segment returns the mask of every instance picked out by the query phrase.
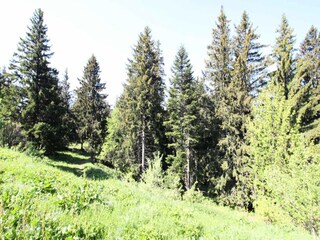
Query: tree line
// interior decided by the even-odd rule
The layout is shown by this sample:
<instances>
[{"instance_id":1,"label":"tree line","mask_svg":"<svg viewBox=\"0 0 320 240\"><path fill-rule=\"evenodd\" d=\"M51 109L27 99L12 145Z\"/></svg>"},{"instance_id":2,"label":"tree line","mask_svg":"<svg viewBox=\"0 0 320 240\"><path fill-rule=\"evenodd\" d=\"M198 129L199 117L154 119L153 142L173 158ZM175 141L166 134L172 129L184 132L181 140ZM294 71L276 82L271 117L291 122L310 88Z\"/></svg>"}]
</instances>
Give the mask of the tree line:
<instances>
[{"instance_id":1,"label":"tree line","mask_svg":"<svg viewBox=\"0 0 320 240\"><path fill-rule=\"evenodd\" d=\"M68 147L69 143L77 142L89 152L92 160L98 160L131 175L138 181L157 157L161 159L161 169L166 187L185 191L195 187L221 204L260 213L270 220L300 225L313 232L319 233L320 199L320 123L320 35L316 27L312 26L298 49L295 49L295 35L284 15L276 32L277 36L270 56L263 54L264 44L259 43L259 36L247 13L243 13L239 24L235 26L234 35L231 35L230 22L221 7L220 13L212 30L212 39L209 45L205 68L201 78L195 78L186 48L180 46L171 68L170 87L165 86L164 66L160 43L152 38L150 27L146 27L140 34L127 65L127 78L123 91L112 110L106 101L105 84L101 81L99 64L94 55L90 57L79 80L80 86L75 91L75 100L72 101L67 70L62 79L58 79L58 71L50 65L51 52L42 10L35 10L25 38L21 38L8 68L1 71L0 80L0 140L1 145L10 147L18 146L22 149L31 148L50 154Z\"/></svg>"}]
</instances>

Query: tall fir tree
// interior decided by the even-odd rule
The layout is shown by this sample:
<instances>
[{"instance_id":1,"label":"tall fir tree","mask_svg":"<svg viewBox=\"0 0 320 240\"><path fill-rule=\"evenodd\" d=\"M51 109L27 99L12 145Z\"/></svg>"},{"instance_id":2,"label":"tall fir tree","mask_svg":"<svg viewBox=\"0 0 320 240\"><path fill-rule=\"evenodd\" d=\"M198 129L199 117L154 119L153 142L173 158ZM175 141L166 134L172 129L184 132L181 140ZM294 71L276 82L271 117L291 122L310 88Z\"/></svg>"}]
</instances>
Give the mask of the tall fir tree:
<instances>
[{"instance_id":1,"label":"tall fir tree","mask_svg":"<svg viewBox=\"0 0 320 240\"><path fill-rule=\"evenodd\" d=\"M68 69L66 69L64 73L63 78L60 83L60 87L61 89L60 91L63 104L63 105L67 112L70 112L72 96L71 97L70 87L69 78Z\"/></svg>"},{"instance_id":2,"label":"tall fir tree","mask_svg":"<svg viewBox=\"0 0 320 240\"><path fill-rule=\"evenodd\" d=\"M293 29L289 25L288 21L283 14L281 24L277 30L278 36L276 39L276 43L273 50L273 57L277 68L275 72L276 79L277 83L283 87L286 99L288 99L289 91L290 91L289 86L295 74L296 60L294 56L295 49L294 48L295 38L293 34Z\"/></svg>"},{"instance_id":3,"label":"tall fir tree","mask_svg":"<svg viewBox=\"0 0 320 240\"><path fill-rule=\"evenodd\" d=\"M222 119L221 124L221 129L227 133L227 134L219 139L219 144L222 154L222 175L218 187L220 191L220 196L221 200L229 205L245 207L249 209L251 205L250 198L250 189L247 183L248 176L251 170L246 159L246 145L245 141L246 131L245 124L250 116L251 99L256 96L261 88L266 82L266 61L261 51L263 47L258 41L259 37L256 32L245 11L242 16L240 24L236 28L236 35L233 40L232 56L233 56L231 75L231 82L225 86L225 100L226 104L224 114L218 113L217 116Z\"/></svg>"},{"instance_id":4,"label":"tall fir tree","mask_svg":"<svg viewBox=\"0 0 320 240\"><path fill-rule=\"evenodd\" d=\"M217 146L213 146L215 154L214 158L211 160L216 162L212 165L216 166L215 176L212 177L214 186L218 184L218 180L221 175L221 170L219 166L219 163L223 154L217 144L220 139L226 136L227 132L222 129L221 125L227 116L225 114L227 106L226 97L225 99L227 87L231 80L231 44L229 22L221 6L220 13L216 26L212 31L212 41L208 48L208 54L209 58L206 62L205 79L210 85L210 111L214 114L209 114L210 118L211 122L210 124L216 126L212 128L215 130L215 140L211 143Z\"/></svg>"},{"instance_id":5,"label":"tall fir tree","mask_svg":"<svg viewBox=\"0 0 320 240\"><path fill-rule=\"evenodd\" d=\"M206 78L196 80L196 96L198 97L197 102L197 121L196 128L198 132L198 137L197 142L194 146L194 150L196 158L194 169L195 175L195 182L197 183L196 187L209 196L216 197L216 192L215 187L217 183L217 178L220 174L220 168L219 161L217 161L218 150L217 147L219 131L219 121L215 115L215 105L212 97L209 93L209 89L206 83Z\"/></svg>"},{"instance_id":6,"label":"tall fir tree","mask_svg":"<svg viewBox=\"0 0 320 240\"><path fill-rule=\"evenodd\" d=\"M232 76L235 82L242 86L250 96L255 97L261 89L267 82L267 73L266 68L268 64L268 61L262 53L262 49L266 46L258 43L260 36L256 33L256 29L250 21L248 14L245 12L243 12L240 23L235 29L236 34L232 42L233 45L232 50L233 61L232 68Z\"/></svg>"},{"instance_id":7,"label":"tall fir tree","mask_svg":"<svg viewBox=\"0 0 320 240\"><path fill-rule=\"evenodd\" d=\"M302 115L301 124L302 130L307 138L315 143L320 143L320 34L316 28L313 25L308 32L305 38L300 47L299 56L299 60L303 62L309 62L309 65L301 85L308 85L308 91L306 91L303 100L302 98L303 105L300 109L300 114Z\"/></svg>"},{"instance_id":8,"label":"tall fir tree","mask_svg":"<svg viewBox=\"0 0 320 240\"><path fill-rule=\"evenodd\" d=\"M105 136L106 130L106 124L107 118L110 112L110 108L106 101L106 95L101 91L105 90L105 83L102 83L100 77L100 67L95 56L92 55L84 68L83 76L80 80L79 78L80 86L76 91L76 100L73 107L77 123L77 130L82 146L84 142L88 142L90 155L92 161L95 161L96 154L100 152Z\"/></svg>"},{"instance_id":9,"label":"tall fir tree","mask_svg":"<svg viewBox=\"0 0 320 240\"><path fill-rule=\"evenodd\" d=\"M122 132L121 138L115 141L122 144L120 149L115 149L120 152L113 153L113 155L124 157L121 159L113 159L118 166L126 166L126 170L134 172L134 175L138 175L146 169L147 165L147 158L151 159L154 152L158 151L163 152L164 144L164 129L163 125L164 113L163 103L164 99L163 62L158 42L152 41L150 28L146 27L143 32L139 35L139 39L137 44L133 50L133 57L129 60L128 67L128 78L127 82L124 86L124 91L117 104L119 111L116 117L125 124L119 124L123 129L118 132ZM106 151L106 156L110 153ZM110 141L113 139L106 138Z\"/></svg>"},{"instance_id":10,"label":"tall fir tree","mask_svg":"<svg viewBox=\"0 0 320 240\"><path fill-rule=\"evenodd\" d=\"M171 141L169 146L174 152L167 157L170 167L170 171L174 174L178 175L181 181L184 182L184 187L189 190L195 182L195 167L197 159L195 148L196 145L199 140L199 126L197 125L199 122L199 110L198 101L200 96L197 88L197 84L196 80L193 76L192 66L187 53L184 47L180 47L173 64L172 71L173 75L170 81L171 85L169 91L169 95L167 107L168 117L167 121L165 121L165 125L167 128L166 134Z\"/></svg>"},{"instance_id":11,"label":"tall fir tree","mask_svg":"<svg viewBox=\"0 0 320 240\"><path fill-rule=\"evenodd\" d=\"M225 92L224 94L225 88L231 81L231 41L230 36L229 21L226 16L224 12L221 6L220 14L217 21L216 26L212 31L212 43L208 47L208 54L209 58L206 62L206 70L205 74L207 79L211 85L214 99L218 105L223 103ZM217 111L222 110L223 106L217 107Z\"/></svg>"},{"instance_id":12,"label":"tall fir tree","mask_svg":"<svg viewBox=\"0 0 320 240\"><path fill-rule=\"evenodd\" d=\"M21 130L21 124L18 122L20 121L19 114L21 111L19 107L19 92L20 88L16 85L13 82L5 68L0 72L0 146L5 146L10 147L19 145L22 146L25 142L25 138Z\"/></svg>"},{"instance_id":13,"label":"tall fir tree","mask_svg":"<svg viewBox=\"0 0 320 240\"><path fill-rule=\"evenodd\" d=\"M61 148L63 133L61 129L63 110L61 106L61 100L59 92L58 79L58 74L57 70L51 67L49 60L53 53L50 52L50 47L47 35L47 27L44 23L43 10L37 9L31 19L31 25L28 29L26 37L20 41L17 52L14 55L10 68L13 78L17 81L24 91L21 103L22 107L22 111L21 122L29 140L37 149L44 149L47 153L51 153L55 150Z\"/></svg>"},{"instance_id":14,"label":"tall fir tree","mask_svg":"<svg viewBox=\"0 0 320 240\"><path fill-rule=\"evenodd\" d=\"M164 113L163 104L164 100L163 61L160 49L159 42L155 42L151 37L151 30L147 26L141 34L140 33L138 42L134 49L133 59L129 60L128 69L128 98L126 104L131 110L135 108L135 111L128 111L128 116L132 119L136 126L132 129L131 136L136 136L136 146L134 147L136 154L136 159L140 165L141 171L143 172L147 165L147 158L152 158L154 151L161 151L163 148L164 131L163 124Z\"/></svg>"},{"instance_id":15,"label":"tall fir tree","mask_svg":"<svg viewBox=\"0 0 320 240\"><path fill-rule=\"evenodd\" d=\"M72 140L76 140L75 118L73 112L71 111L71 107L72 95L71 95L69 79L68 70L66 69L63 76L62 80L61 80L59 85L60 89L60 93L62 101L62 106L64 110L64 114L62 117L62 126L64 133L64 137L65 145L67 146Z\"/></svg>"},{"instance_id":16,"label":"tall fir tree","mask_svg":"<svg viewBox=\"0 0 320 240\"><path fill-rule=\"evenodd\" d=\"M18 121L18 107L19 99L17 96L17 87L13 84L12 80L9 76L5 68L0 71L0 106L1 106L0 110L1 122L4 123L2 122L13 120Z\"/></svg>"}]
</instances>

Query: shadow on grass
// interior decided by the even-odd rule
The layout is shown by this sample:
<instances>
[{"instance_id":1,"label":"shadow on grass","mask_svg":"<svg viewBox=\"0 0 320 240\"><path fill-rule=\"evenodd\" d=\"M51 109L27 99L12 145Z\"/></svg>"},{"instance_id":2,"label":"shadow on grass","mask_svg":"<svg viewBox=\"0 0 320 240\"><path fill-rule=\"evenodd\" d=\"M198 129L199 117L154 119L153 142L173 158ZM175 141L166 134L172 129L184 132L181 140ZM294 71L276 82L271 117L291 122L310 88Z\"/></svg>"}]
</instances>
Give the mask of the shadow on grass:
<instances>
[{"instance_id":1,"label":"shadow on grass","mask_svg":"<svg viewBox=\"0 0 320 240\"><path fill-rule=\"evenodd\" d=\"M113 175L107 172L100 169L94 168L90 168L85 171L85 176L87 179L98 180L103 180L108 179L113 177Z\"/></svg>"},{"instance_id":2,"label":"shadow on grass","mask_svg":"<svg viewBox=\"0 0 320 240\"><path fill-rule=\"evenodd\" d=\"M82 176L83 174L83 169L78 168L76 167L72 167L61 165L48 163L48 165L50 165L51 166L59 169L66 172L72 173L78 177Z\"/></svg>"},{"instance_id":3,"label":"shadow on grass","mask_svg":"<svg viewBox=\"0 0 320 240\"><path fill-rule=\"evenodd\" d=\"M78 177L83 177L87 179L98 180L102 180L111 178L115 175L108 171L105 171L90 164L85 166L79 166L87 163L91 163L89 154L79 149L70 149L70 152L58 152L48 158L52 161L47 163L47 164L51 166L59 169L66 172L72 173ZM71 154L76 153L78 154Z\"/></svg>"},{"instance_id":4,"label":"shadow on grass","mask_svg":"<svg viewBox=\"0 0 320 240\"><path fill-rule=\"evenodd\" d=\"M57 162L63 162L72 164L76 164L81 165L89 162L89 159L85 159L78 157L70 155L70 154L58 152L58 153L55 154L49 157L52 161ZM85 156L87 155L83 154L81 154Z\"/></svg>"},{"instance_id":5,"label":"shadow on grass","mask_svg":"<svg viewBox=\"0 0 320 240\"><path fill-rule=\"evenodd\" d=\"M113 175L115 174L110 173L98 168L91 167L79 168L77 166L71 167L73 166L67 166L54 163L46 163L49 165L65 172L71 173L78 177L81 177L92 180L104 180L112 178L116 177Z\"/></svg>"},{"instance_id":6,"label":"shadow on grass","mask_svg":"<svg viewBox=\"0 0 320 240\"><path fill-rule=\"evenodd\" d=\"M75 148L72 148L68 150L70 150L70 151L78 154L81 155L88 157L90 157L90 154L84 150L79 149Z\"/></svg>"}]
</instances>

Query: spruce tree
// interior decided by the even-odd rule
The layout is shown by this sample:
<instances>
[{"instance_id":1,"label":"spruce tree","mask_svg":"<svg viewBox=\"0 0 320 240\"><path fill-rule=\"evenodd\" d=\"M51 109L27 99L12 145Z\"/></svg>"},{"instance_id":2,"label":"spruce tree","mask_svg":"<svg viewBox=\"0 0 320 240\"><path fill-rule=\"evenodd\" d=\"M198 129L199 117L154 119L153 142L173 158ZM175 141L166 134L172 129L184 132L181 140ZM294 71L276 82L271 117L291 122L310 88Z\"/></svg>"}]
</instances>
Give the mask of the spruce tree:
<instances>
[{"instance_id":1,"label":"spruce tree","mask_svg":"<svg viewBox=\"0 0 320 240\"><path fill-rule=\"evenodd\" d=\"M134 49L133 59L129 60L128 69L128 96L129 98L126 104L132 111L128 111L130 117L136 125L132 129L131 136L135 136L135 148L137 160L141 167L141 171L143 172L147 165L146 158L151 158L154 152L162 150L163 138L163 122L164 112L163 107L164 93L163 70L163 62L158 43L152 40L151 35L151 31L147 26L142 34L140 34L138 42Z\"/></svg>"},{"instance_id":2,"label":"spruce tree","mask_svg":"<svg viewBox=\"0 0 320 240\"><path fill-rule=\"evenodd\" d=\"M302 106L304 106L300 108L300 114L302 115L301 124L302 130L307 138L315 143L320 143L320 34L316 28L313 25L308 32L305 38L300 47L299 58L300 62L308 62L309 64L308 68L301 84L303 86L308 85L308 91L306 91L302 100Z\"/></svg>"},{"instance_id":3,"label":"spruce tree","mask_svg":"<svg viewBox=\"0 0 320 240\"><path fill-rule=\"evenodd\" d=\"M70 86L69 79L68 70L66 69L62 80L60 84L61 92L60 90L62 100L64 107L68 113L69 111L70 113L71 103L71 98L72 98L70 90Z\"/></svg>"},{"instance_id":4,"label":"spruce tree","mask_svg":"<svg viewBox=\"0 0 320 240\"><path fill-rule=\"evenodd\" d=\"M77 132L80 139L81 143L88 142L89 147L88 149L90 153L92 161L95 161L95 155L100 152L102 143L103 143L106 131L106 121L109 114L109 106L106 102L106 95L101 91L105 90L105 83L101 83L100 74L100 67L95 56L92 55L84 68L83 76L80 80L79 78L80 86L76 91L76 100L73 107L77 123Z\"/></svg>"},{"instance_id":5,"label":"spruce tree","mask_svg":"<svg viewBox=\"0 0 320 240\"><path fill-rule=\"evenodd\" d=\"M295 38L293 35L293 29L289 25L287 19L283 14L281 23L278 30L277 29L278 36L276 40L276 43L274 47L273 54L274 59L277 68L275 72L276 80L277 84L282 85L286 99L288 99L288 96L290 89L289 85L293 78L295 73L296 61L294 55L295 50L294 48Z\"/></svg>"},{"instance_id":6,"label":"spruce tree","mask_svg":"<svg viewBox=\"0 0 320 240\"><path fill-rule=\"evenodd\" d=\"M215 113L215 105L209 92L208 85L207 87L205 78L196 80L196 92L194 95L198 96L197 103L197 122L195 127L198 132L197 137L198 135L197 143L193 146L194 150L195 159L194 172L194 179L197 184L196 188L197 187L210 196L215 197L217 192L215 188L217 184L217 180L221 173L220 168L220 164L217 160L218 156L218 151L217 147L219 131L219 119L216 118Z\"/></svg>"},{"instance_id":7,"label":"spruce tree","mask_svg":"<svg viewBox=\"0 0 320 240\"><path fill-rule=\"evenodd\" d=\"M53 53L50 52L50 47L47 35L47 27L44 23L43 10L37 9L31 19L31 24L25 38L20 41L17 52L14 55L10 68L13 77L23 89L21 105L22 109L21 122L29 140L37 149L44 149L46 153L51 153L55 150L61 148L63 133L61 130L63 110L61 107L61 100L59 92L58 79L58 74L57 70L51 67L49 60Z\"/></svg>"},{"instance_id":8,"label":"spruce tree","mask_svg":"<svg viewBox=\"0 0 320 240\"><path fill-rule=\"evenodd\" d=\"M236 35L233 41L233 46L232 53L234 60L232 61L231 82L225 88L225 96L226 106L225 111L222 116L221 128L228 133L225 136L219 139L219 143L222 153L222 175L219 187L221 191L221 199L228 204L249 208L251 204L250 199L250 188L247 182L248 176L252 173L246 159L246 145L245 141L246 131L245 124L250 116L251 99L257 95L259 91L266 81L266 63L265 58L260 51L264 46L257 42L259 38L247 15L244 11L240 24L236 28Z\"/></svg>"},{"instance_id":9,"label":"spruce tree","mask_svg":"<svg viewBox=\"0 0 320 240\"><path fill-rule=\"evenodd\" d=\"M206 62L205 79L210 85L210 104L210 111L214 114L210 119L210 124L214 125L215 135L216 140L211 143L216 144L220 139L225 137L227 133L222 127L222 123L227 118L226 113L227 104L225 99L227 87L231 80L231 44L229 23L222 7L215 27L212 31L212 43L208 47L208 54L209 58ZM214 179L214 184L217 185L217 182L221 175L220 163L223 153L217 144L216 146L213 146L215 155L212 161L217 162L212 165L217 166L216 174L211 178ZM212 114L208 115L212 116Z\"/></svg>"},{"instance_id":10,"label":"spruce tree","mask_svg":"<svg viewBox=\"0 0 320 240\"><path fill-rule=\"evenodd\" d=\"M205 73L207 81L211 84L214 100L216 104L223 104L224 100L225 91L225 87L230 83L231 79L231 41L230 36L229 21L226 16L221 6L220 14L218 18L218 22L216 24L216 28L212 30L212 43L208 47L208 54L209 58L206 62L206 71ZM217 107L217 111L223 111L223 105Z\"/></svg>"},{"instance_id":11,"label":"spruce tree","mask_svg":"<svg viewBox=\"0 0 320 240\"><path fill-rule=\"evenodd\" d=\"M64 110L64 114L62 117L62 129L63 127L65 145L67 146L68 144L71 140L75 140L75 134L76 136L75 129L75 121L73 112L71 110L71 104L72 96L70 91L70 87L68 71L67 68L59 85L60 89L60 94L62 101L62 107Z\"/></svg>"},{"instance_id":12,"label":"spruce tree","mask_svg":"<svg viewBox=\"0 0 320 240\"><path fill-rule=\"evenodd\" d=\"M250 21L248 14L245 12L243 12L241 20L239 24L235 30L236 34L232 42L233 46L232 51L233 58L234 60L232 64L232 76L234 80L231 82L236 82L243 87L250 96L255 97L258 93L261 88L266 84L267 78L266 80L267 74L266 70L267 64L267 60L262 53L262 49L266 46L258 43L260 36L256 33L256 29Z\"/></svg>"},{"instance_id":13,"label":"spruce tree","mask_svg":"<svg viewBox=\"0 0 320 240\"><path fill-rule=\"evenodd\" d=\"M21 126L19 116L20 111L19 106L19 87L13 83L13 82L5 68L0 72L0 146L5 146L9 147L16 146L20 144L21 148L24 144L25 138L21 130Z\"/></svg>"},{"instance_id":14,"label":"spruce tree","mask_svg":"<svg viewBox=\"0 0 320 240\"><path fill-rule=\"evenodd\" d=\"M197 83L193 75L192 67L187 53L184 47L181 46L175 58L172 70L173 76L170 81L169 97L167 106L168 120L164 123L167 128L166 134L172 142L168 146L173 149L173 154L169 154L167 158L169 162L171 172L178 175L181 181L183 181L186 189L190 189L194 183L195 175L196 155L195 146L199 139L198 120L198 110L199 112L198 102L199 98L197 90Z\"/></svg>"},{"instance_id":15,"label":"spruce tree","mask_svg":"<svg viewBox=\"0 0 320 240\"><path fill-rule=\"evenodd\" d=\"M129 60L128 67L128 77L127 82L124 86L124 91L117 104L119 112L116 117L124 124L118 124L124 128L118 131L114 129L117 132L122 132L121 138L115 141L123 145L116 150L119 151L115 155L124 157L121 159L114 159L119 166L126 166L126 171L132 171L136 176L147 168L147 158L151 159L154 152L158 151L163 152L164 144L164 129L163 124L164 112L163 103L164 97L163 64L159 43L152 40L150 28L146 27L143 32L139 35L139 39L137 44L133 50L133 57ZM107 140L112 141L108 137Z\"/></svg>"},{"instance_id":16,"label":"spruce tree","mask_svg":"<svg viewBox=\"0 0 320 240\"><path fill-rule=\"evenodd\" d=\"M11 120L18 117L16 114L18 109L17 110L18 104L17 89L16 87L11 80L5 68L0 71L0 106L1 106L0 110L0 114L1 118L0 119L2 123L6 121L7 120Z\"/></svg>"}]
</instances>

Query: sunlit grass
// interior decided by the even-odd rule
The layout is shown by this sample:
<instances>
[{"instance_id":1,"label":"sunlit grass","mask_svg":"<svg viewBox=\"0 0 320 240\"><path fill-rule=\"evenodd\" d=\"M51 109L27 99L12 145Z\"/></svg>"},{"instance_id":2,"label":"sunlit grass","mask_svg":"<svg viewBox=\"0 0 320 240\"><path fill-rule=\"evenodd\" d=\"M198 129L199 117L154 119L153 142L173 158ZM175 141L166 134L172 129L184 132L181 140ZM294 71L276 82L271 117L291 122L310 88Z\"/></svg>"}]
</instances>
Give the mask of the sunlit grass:
<instances>
[{"instance_id":1,"label":"sunlit grass","mask_svg":"<svg viewBox=\"0 0 320 240\"><path fill-rule=\"evenodd\" d=\"M171 191L151 187L141 183L127 181L120 173L101 165L91 163L87 157L77 150L62 152L49 158L30 157L25 154L11 150L0 148L0 194L1 198L0 215L0 239L125 239L312 239L304 230L287 227L275 226L264 222L253 214L236 211L223 207L217 206L209 200L203 199L202 203L193 203L189 201L184 201Z\"/></svg>"}]
</instances>

